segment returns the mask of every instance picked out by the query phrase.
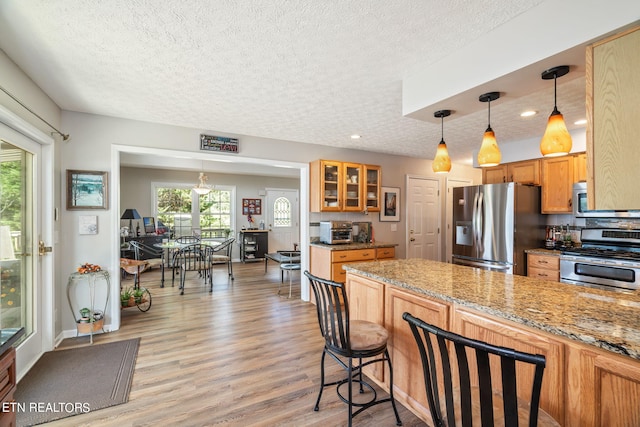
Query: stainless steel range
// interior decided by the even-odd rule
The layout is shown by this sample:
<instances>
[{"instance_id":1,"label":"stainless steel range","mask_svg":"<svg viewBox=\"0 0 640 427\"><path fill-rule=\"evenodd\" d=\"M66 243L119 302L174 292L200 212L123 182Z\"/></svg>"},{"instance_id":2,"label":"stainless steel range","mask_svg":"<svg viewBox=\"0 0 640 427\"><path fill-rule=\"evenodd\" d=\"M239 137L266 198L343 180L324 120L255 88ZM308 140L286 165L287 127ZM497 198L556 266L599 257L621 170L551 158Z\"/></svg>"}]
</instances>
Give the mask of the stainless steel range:
<instances>
[{"instance_id":1,"label":"stainless steel range","mask_svg":"<svg viewBox=\"0 0 640 427\"><path fill-rule=\"evenodd\" d=\"M560 260L560 278L561 282L621 291L631 291L640 289L640 230L630 230L599 228L584 228L581 233L582 247L563 250Z\"/></svg>"}]
</instances>

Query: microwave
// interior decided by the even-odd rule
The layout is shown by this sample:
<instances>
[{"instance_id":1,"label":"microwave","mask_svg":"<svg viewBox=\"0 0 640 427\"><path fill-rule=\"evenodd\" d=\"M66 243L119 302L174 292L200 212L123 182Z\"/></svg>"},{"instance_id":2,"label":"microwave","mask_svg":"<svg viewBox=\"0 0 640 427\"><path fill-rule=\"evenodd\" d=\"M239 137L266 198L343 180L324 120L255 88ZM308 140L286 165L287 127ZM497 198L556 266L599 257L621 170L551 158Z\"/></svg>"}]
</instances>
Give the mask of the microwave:
<instances>
[{"instance_id":1,"label":"microwave","mask_svg":"<svg viewBox=\"0 0 640 427\"><path fill-rule=\"evenodd\" d=\"M587 186L586 182L574 183L573 190L573 199L572 197L573 212L574 216L580 218L640 218L640 210L588 210L587 193Z\"/></svg>"}]
</instances>

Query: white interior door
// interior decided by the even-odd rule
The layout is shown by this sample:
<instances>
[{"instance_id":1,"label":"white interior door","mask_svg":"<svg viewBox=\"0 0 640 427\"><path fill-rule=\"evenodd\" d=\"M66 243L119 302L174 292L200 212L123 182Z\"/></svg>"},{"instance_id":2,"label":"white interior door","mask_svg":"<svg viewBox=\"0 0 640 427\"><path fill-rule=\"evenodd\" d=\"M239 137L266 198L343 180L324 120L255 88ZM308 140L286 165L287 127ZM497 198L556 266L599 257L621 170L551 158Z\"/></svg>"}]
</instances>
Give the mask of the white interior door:
<instances>
[{"instance_id":1,"label":"white interior door","mask_svg":"<svg viewBox=\"0 0 640 427\"><path fill-rule=\"evenodd\" d=\"M409 258L420 258L440 261L440 210L439 187L440 183L439 179L407 176L407 202L408 214L407 221L408 233L407 253Z\"/></svg>"},{"instance_id":2,"label":"white interior door","mask_svg":"<svg viewBox=\"0 0 640 427\"><path fill-rule=\"evenodd\" d=\"M275 252L279 250L293 250L295 244L299 245L300 241L299 224L299 197L298 190L290 189L267 189L266 205L267 213L267 226L269 230L269 252Z\"/></svg>"},{"instance_id":3,"label":"white interior door","mask_svg":"<svg viewBox=\"0 0 640 427\"><path fill-rule=\"evenodd\" d=\"M446 262L451 263L452 261L452 250L453 238L452 234L453 202L452 188L473 185L473 180L469 179L451 179L447 178L446 187L445 207L446 237L445 244Z\"/></svg>"}]
</instances>

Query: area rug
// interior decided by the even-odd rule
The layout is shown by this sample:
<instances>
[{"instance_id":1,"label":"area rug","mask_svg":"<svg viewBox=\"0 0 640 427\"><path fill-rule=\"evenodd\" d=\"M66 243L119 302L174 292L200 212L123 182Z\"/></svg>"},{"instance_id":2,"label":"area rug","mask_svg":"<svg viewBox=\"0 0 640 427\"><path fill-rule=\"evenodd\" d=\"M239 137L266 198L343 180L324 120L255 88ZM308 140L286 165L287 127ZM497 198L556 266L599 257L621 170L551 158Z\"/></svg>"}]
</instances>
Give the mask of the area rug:
<instances>
[{"instance_id":1,"label":"area rug","mask_svg":"<svg viewBox=\"0 0 640 427\"><path fill-rule=\"evenodd\" d=\"M140 339L134 339L47 352L40 359L18 384L15 396L15 407L18 426L27 426L39 424L124 403L128 401Z\"/></svg>"}]
</instances>

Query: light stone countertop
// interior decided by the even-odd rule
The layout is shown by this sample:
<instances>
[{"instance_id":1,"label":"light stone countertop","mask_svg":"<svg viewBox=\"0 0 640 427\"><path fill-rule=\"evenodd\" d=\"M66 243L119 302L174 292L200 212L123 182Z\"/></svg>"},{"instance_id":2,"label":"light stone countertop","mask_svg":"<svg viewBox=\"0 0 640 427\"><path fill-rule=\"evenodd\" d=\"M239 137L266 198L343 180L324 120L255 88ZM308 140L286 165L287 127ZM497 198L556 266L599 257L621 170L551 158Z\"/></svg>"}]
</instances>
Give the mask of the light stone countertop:
<instances>
[{"instance_id":1,"label":"light stone countertop","mask_svg":"<svg viewBox=\"0 0 640 427\"><path fill-rule=\"evenodd\" d=\"M351 250L364 249L381 248L390 247L395 247L399 245L396 243L377 242L371 243L360 243L340 244L336 244L332 245L318 242L311 242L310 245L327 249L335 251Z\"/></svg>"},{"instance_id":2,"label":"light stone countertop","mask_svg":"<svg viewBox=\"0 0 640 427\"><path fill-rule=\"evenodd\" d=\"M523 252L527 253L543 255L556 256L560 256L562 253L562 251L553 249L539 248L534 248L532 249L527 249Z\"/></svg>"},{"instance_id":3,"label":"light stone countertop","mask_svg":"<svg viewBox=\"0 0 640 427\"><path fill-rule=\"evenodd\" d=\"M342 266L349 273L354 273L438 299L468 307L493 316L515 322L553 334L591 345L640 360L640 293L636 291L629 293L602 290L526 277L495 272L423 259L403 259L353 263Z\"/></svg>"}]
</instances>

